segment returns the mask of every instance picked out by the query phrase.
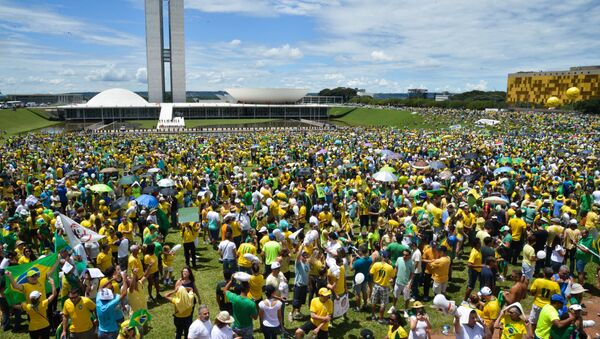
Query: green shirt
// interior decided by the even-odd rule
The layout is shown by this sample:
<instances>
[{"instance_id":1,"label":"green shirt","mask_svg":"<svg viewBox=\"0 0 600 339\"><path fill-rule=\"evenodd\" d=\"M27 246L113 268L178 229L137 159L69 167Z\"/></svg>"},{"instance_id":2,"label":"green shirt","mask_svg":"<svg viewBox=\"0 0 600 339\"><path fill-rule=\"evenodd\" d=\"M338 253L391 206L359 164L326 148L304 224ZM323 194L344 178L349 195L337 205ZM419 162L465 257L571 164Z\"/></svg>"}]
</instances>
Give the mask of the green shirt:
<instances>
[{"instance_id":1,"label":"green shirt","mask_svg":"<svg viewBox=\"0 0 600 339\"><path fill-rule=\"evenodd\" d=\"M227 299L231 302L233 309L233 315L234 319L233 328L241 329L242 328L253 328L253 321L252 316L257 315L257 310L255 302L248 298L236 294L229 291L227 291L226 294Z\"/></svg>"},{"instance_id":2,"label":"green shirt","mask_svg":"<svg viewBox=\"0 0 600 339\"><path fill-rule=\"evenodd\" d=\"M592 254L590 253L586 253L579 249L577 249L576 254L576 260L580 260L586 263L587 263L591 260ZM587 238L583 238L577 243L586 247L592 251L593 243L593 239L589 234Z\"/></svg>"},{"instance_id":3,"label":"green shirt","mask_svg":"<svg viewBox=\"0 0 600 339\"><path fill-rule=\"evenodd\" d=\"M541 339L550 339L550 334L554 320L559 320L558 311L550 304L543 307L540 313L535 333L536 336Z\"/></svg>"},{"instance_id":4,"label":"green shirt","mask_svg":"<svg viewBox=\"0 0 600 339\"><path fill-rule=\"evenodd\" d=\"M393 242L388 245L386 249L390 254L390 259L393 267L395 267L396 261L399 257L401 257L404 250L408 250L410 249L406 246L396 242Z\"/></svg>"},{"instance_id":5,"label":"green shirt","mask_svg":"<svg viewBox=\"0 0 600 339\"><path fill-rule=\"evenodd\" d=\"M265 263L266 265L270 265L275 261L281 250L281 244L273 240L269 240L263 247L263 250L265 254Z\"/></svg>"}]
</instances>

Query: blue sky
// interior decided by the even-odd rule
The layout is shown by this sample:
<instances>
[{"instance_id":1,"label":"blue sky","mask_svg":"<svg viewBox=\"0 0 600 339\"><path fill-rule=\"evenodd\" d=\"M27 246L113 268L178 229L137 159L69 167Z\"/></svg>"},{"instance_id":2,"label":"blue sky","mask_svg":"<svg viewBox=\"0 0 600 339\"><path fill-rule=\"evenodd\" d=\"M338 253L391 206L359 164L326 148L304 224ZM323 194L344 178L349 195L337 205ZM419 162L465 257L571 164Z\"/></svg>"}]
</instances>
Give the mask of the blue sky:
<instances>
[{"instance_id":1,"label":"blue sky","mask_svg":"<svg viewBox=\"0 0 600 339\"><path fill-rule=\"evenodd\" d=\"M600 2L596 0L551 1L547 0L464 1L340 0L185 0L186 80L188 90L220 90L231 87L301 87L311 91L340 86L364 88L369 92L406 92L406 88L423 87L432 91L505 90L507 73L524 70L562 70L572 66L600 64ZM84 91L99 91L113 87L146 91L144 0L58 1L0 0L0 91L4 93Z\"/></svg>"}]
</instances>

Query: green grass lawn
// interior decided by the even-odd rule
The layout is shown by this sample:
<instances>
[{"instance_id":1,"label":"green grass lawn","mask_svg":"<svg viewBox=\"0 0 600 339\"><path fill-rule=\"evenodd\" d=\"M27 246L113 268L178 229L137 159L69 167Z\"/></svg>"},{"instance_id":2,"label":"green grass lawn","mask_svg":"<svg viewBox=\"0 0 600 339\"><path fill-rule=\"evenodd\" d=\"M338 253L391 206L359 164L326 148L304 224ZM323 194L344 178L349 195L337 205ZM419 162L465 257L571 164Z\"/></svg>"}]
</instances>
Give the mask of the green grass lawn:
<instances>
[{"instance_id":1,"label":"green grass lawn","mask_svg":"<svg viewBox=\"0 0 600 339\"><path fill-rule=\"evenodd\" d=\"M222 278L222 267L218 260L218 254L212 247L205 245L201 242L198 252L200 256L199 269L193 270L201 298L201 302L209 306L212 320L218 314L218 308L215 296L215 286ZM369 328L374 331L376 338L383 338L387 331L385 326L373 321L366 320L370 313L350 310L347 314L347 319L334 319L334 326L330 328L330 338L359 338L360 329ZM150 324L151 329L145 338L168 338L174 336L175 328L173 324L173 306L165 301L158 304L149 303L149 311L154 318ZM455 260L453 267L453 275L448 288L448 298L460 304L466 289L467 278L466 269L466 261L470 248L467 249L461 260ZM427 306L426 310L430 317L435 333L440 333L441 329L444 324L452 325L453 319ZM182 249L176 255L174 266L175 277L179 277L181 270L185 265ZM287 312L291 311L291 306L286 306L285 325L289 332L293 331L304 323L304 321L294 321L290 324L287 320ZM181 241L179 230L172 230L166 240L171 247ZM2 332L2 338L27 338L28 334L24 331L19 333L7 332ZM592 282L593 273L597 265L591 264L586 267L588 274L588 283ZM533 298L529 296L522 303L527 313L529 312ZM500 287L508 289L512 286L512 282L499 283ZM306 304L301 310L303 314L309 314L308 307ZM349 291L351 291L351 272L348 272ZM162 296L171 289L163 287L161 291ZM255 338L262 338L261 332L255 332ZM257 319L254 323L254 329L259 328ZM197 308L193 316L197 317ZM598 292L592 288L593 294ZM514 267L510 266L509 272ZM351 306L355 305L352 300ZM402 305L400 300L398 306ZM293 263L289 266L293 268ZM289 282L292 287L293 282Z\"/></svg>"},{"instance_id":2,"label":"green grass lawn","mask_svg":"<svg viewBox=\"0 0 600 339\"><path fill-rule=\"evenodd\" d=\"M0 121L3 121L0 125L0 130L7 131L8 135L12 135L57 125L63 123L58 121L51 121L43 118L27 109L20 108L15 111L11 109L4 109L0 110Z\"/></svg>"},{"instance_id":3,"label":"green grass lawn","mask_svg":"<svg viewBox=\"0 0 600 339\"><path fill-rule=\"evenodd\" d=\"M201 127L205 126L228 125L245 124L262 123L274 121L276 119L186 119L185 122L187 128ZM157 120L131 120L127 123L138 124L142 128L156 128Z\"/></svg>"},{"instance_id":4,"label":"green grass lawn","mask_svg":"<svg viewBox=\"0 0 600 339\"><path fill-rule=\"evenodd\" d=\"M409 111L372 108L366 108L362 107L354 110L342 117L337 119L332 119L331 122L341 125L352 126L385 126L411 128L425 128L427 127L421 116L417 114L413 115ZM329 114L339 114L347 112L348 108L340 108Z\"/></svg>"}]
</instances>

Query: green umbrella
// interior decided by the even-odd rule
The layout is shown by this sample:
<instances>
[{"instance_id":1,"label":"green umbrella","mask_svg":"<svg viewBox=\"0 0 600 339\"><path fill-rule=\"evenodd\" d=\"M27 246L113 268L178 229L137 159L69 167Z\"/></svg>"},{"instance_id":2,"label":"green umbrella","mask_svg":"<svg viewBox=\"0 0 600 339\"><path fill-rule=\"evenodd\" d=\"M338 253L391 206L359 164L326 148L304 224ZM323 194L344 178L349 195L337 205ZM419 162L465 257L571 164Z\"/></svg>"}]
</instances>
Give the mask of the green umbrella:
<instances>
[{"instance_id":1,"label":"green umbrella","mask_svg":"<svg viewBox=\"0 0 600 339\"><path fill-rule=\"evenodd\" d=\"M394 168L388 165L386 165L379 170L380 171L392 173L394 173L397 171Z\"/></svg>"},{"instance_id":2,"label":"green umbrella","mask_svg":"<svg viewBox=\"0 0 600 339\"><path fill-rule=\"evenodd\" d=\"M122 185L130 185L134 183L134 182L138 180L138 177L134 175L125 175L127 176L123 176L119 181L119 184Z\"/></svg>"},{"instance_id":3,"label":"green umbrella","mask_svg":"<svg viewBox=\"0 0 600 339\"><path fill-rule=\"evenodd\" d=\"M498 162L499 163L501 164L512 163L513 159L510 157L503 157L499 159Z\"/></svg>"},{"instance_id":4,"label":"green umbrella","mask_svg":"<svg viewBox=\"0 0 600 339\"><path fill-rule=\"evenodd\" d=\"M94 192L100 193L105 192L113 192L113 189L109 186L105 184L97 184L90 187L90 189Z\"/></svg>"}]
</instances>

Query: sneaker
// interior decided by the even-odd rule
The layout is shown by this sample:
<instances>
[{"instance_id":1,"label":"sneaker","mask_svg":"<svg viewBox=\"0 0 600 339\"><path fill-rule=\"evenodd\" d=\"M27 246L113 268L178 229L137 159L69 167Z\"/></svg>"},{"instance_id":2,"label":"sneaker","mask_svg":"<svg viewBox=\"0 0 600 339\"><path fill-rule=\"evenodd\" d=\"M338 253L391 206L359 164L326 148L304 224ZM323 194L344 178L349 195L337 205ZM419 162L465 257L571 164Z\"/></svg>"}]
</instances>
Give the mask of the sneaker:
<instances>
[{"instance_id":1,"label":"sneaker","mask_svg":"<svg viewBox=\"0 0 600 339\"><path fill-rule=\"evenodd\" d=\"M408 312L405 310L403 313L404 318L408 318L409 316Z\"/></svg>"},{"instance_id":2,"label":"sneaker","mask_svg":"<svg viewBox=\"0 0 600 339\"><path fill-rule=\"evenodd\" d=\"M290 312L288 314L288 322L290 322L290 324L293 320L294 319L293 314L294 313Z\"/></svg>"},{"instance_id":3,"label":"sneaker","mask_svg":"<svg viewBox=\"0 0 600 339\"><path fill-rule=\"evenodd\" d=\"M394 313L396 310L394 306L391 306L387 313L390 314Z\"/></svg>"},{"instance_id":4,"label":"sneaker","mask_svg":"<svg viewBox=\"0 0 600 339\"><path fill-rule=\"evenodd\" d=\"M504 275L499 275L498 280L500 282L504 282L505 280L506 279L502 276Z\"/></svg>"},{"instance_id":5,"label":"sneaker","mask_svg":"<svg viewBox=\"0 0 600 339\"><path fill-rule=\"evenodd\" d=\"M411 297L409 301L411 302L415 302L415 298L413 297Z\"/></svg>"}]
</instances>

